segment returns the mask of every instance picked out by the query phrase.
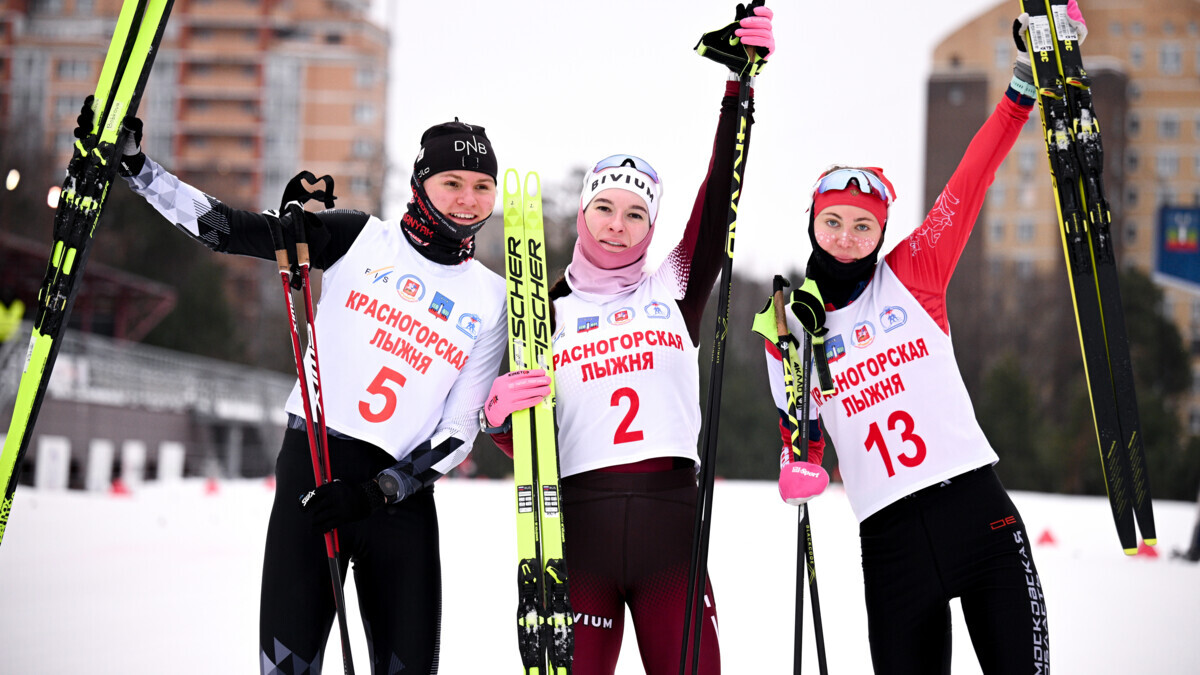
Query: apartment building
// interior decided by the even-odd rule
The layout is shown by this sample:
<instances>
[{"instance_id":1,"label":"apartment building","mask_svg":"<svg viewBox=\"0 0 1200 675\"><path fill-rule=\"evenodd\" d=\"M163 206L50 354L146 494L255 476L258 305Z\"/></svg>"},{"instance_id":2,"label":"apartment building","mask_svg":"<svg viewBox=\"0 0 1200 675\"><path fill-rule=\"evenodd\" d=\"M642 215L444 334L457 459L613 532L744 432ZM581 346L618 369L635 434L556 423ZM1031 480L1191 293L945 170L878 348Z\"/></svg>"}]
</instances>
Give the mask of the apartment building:
<instances>
[{"instance_id":1,"label":"apartment building","mask_svg":"<svg viewBox=\"0 0 1200 675\"><path fill-rule=\"evenodd\" d=\"M1173 236L1164 225L1170 209L1200 209L1200 3L1195 0L1090 0L1084 8L1089 33L1083 49L1102 132L1105 155L1104 183L1110 202L1119 265L1136 267L1150 275L1165 293L1166 314L1174 320L1188 350L1193 381L1185 422L1191 434L1200 434L1200 253L1190 279L1163 269L1164 241ZM1036 110L996 177L955 280L962 293L971 292L987 306L1022 301L1002 291L1011 280L1028 278L1064 264L1039 116ZM1014 49L1010 31L1017 4L1003 1L946 37L935 49L928 93L926 201L929 205L950 174L970 138L990 112L1011 78ZM988 330L972 322L966 330Z\"/></svg>"}]
</instances>

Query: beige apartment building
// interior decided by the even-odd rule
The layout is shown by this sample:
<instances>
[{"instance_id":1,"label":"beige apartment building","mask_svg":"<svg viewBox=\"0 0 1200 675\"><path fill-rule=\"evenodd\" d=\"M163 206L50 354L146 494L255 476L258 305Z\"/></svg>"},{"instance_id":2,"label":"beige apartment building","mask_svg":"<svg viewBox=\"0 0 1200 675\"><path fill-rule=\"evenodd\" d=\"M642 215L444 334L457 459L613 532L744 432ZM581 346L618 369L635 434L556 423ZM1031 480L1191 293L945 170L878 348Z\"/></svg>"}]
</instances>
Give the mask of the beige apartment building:
<instances>
[{"instance_id":1,"label":"beige apartment building","mask_svg":"<svg viewBox=\"0 0 1200 675\"><path fill-rule=\"evenodd\" d=\"M1167 315L1173 318L1188 350L1193 382L1184 421L1190 434L1200 434L1200 287L1156 272L1160 207L1200 207L1200 0L1089 0L1083 8L1089 31L1083 50L1101 127L1105 156L1104 183L1111 207L1118 263L1146 271L1164 291ZM1002 293L1007 282L1064 266L1040 118L1036 110L996 177L976 226L976 232L955 276L988 304L1020 301ZM926 204L930 204L956 164L972 135L987 116L1011 79L1014 50L1010 34L1017 3L1003 1L946 37L935 49L929 87L929 116L927 122ZM988 330L968 324L965 330Z\"/></svg>"},{"instance_id":2,"label":"beige apartment building","mask_svg":"<svg viewBox=\"0 0 1200 675\"><path fill-rule=\"evenodd\" d=\"M388 38L385 29L366 19L368 0L176 0L139 112L147 127L143 145L152 157L185 180L239 207L259 209L277 205L285 182L301 168L336 178L340 206L378 212L385 164L384 141ZM64 167L73 139L69 133L82 101L93 90L122 1L118 0L8 0L0 11L0 124L26 132L28 142L54 148Z\"/></svg>"}]
</instances>

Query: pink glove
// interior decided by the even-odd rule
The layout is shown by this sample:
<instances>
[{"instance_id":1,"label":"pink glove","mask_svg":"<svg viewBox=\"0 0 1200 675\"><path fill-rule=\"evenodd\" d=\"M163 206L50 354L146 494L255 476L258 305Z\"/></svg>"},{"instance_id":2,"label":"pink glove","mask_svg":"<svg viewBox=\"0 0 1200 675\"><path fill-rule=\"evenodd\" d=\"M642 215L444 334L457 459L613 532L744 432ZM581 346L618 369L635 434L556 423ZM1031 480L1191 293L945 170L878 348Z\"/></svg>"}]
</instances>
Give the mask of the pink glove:
<instances>
[{"instance_id":1,"label":"pink glove","mask_svg":"<svg viewBox=\"0 0 1200 675\"><path fill-rule=\"evenodd\" d=\"M744 45L765 48L767 54L758 54L761 58L765 59L770 57L775 48L772 26L773 10L764 6L754 7L754 16L749 16L740 20L740 28L736 30L734 34L739 37Z\"/></svg>"},{"instance_id":2,"label":"pink glove","mask_svg":"<svg viewBox=\"0 0 1200 675\"><path fill-rule=\"evenodd\" d=\"M800 505L821 494L828 485L829 479L827 472L819 465L806 462L790 462L783 466L780 473L779 484L780 497L789 505Z\"/></svg>"},{"instance_id":3,"label":"pink glove","mask_svg":"<svg viewBox=\"0 0 1200 675\"><path fill-rule=\"evenodd\" d=\"M489 425L498 428L515 411L532 407L551 393L550 385L551 381L544 369L513 371L499 376L494 381L484 407L484 411Z\"/></svg>"},{"instance_id":4,"label":"pink glove","mask_svg":"<svg viewBox=\"0 0 1200 675\"><path fill-rule=\"evenodd\" d=\"M1086 22L1076 0L1069 0L1067 7L1067 14L1073 25L1078 35L1078 43L1082 45L1088 33Z\"/></svg>"}]
</instances>

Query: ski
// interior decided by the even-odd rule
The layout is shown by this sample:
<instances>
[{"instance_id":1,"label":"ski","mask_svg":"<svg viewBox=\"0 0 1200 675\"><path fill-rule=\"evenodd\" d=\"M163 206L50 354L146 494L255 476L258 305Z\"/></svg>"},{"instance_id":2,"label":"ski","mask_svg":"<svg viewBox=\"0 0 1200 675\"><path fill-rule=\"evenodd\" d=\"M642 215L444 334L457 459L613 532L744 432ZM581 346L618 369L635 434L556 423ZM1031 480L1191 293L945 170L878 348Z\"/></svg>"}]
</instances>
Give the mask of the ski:
<instances>
[{"instance_id":1,"label":"ski","mask_svg":"<svg viewBox=\"0 0 1200 675\"><path fill-rule=\"evenodd\" d=\"M7 527L22 460L28 447L61 341L75 299L97 224L119 161L119 150L126 142L125 118L136 112L174 0L124 0L93 97L93 127L85 139L76 140L55 215L52 250L38 298L28 350L11 421L0 457L0 478L6 485L0 508L0 543Z\"/></svg>"},{"instance_id":2,"label":"ski","mask_svg":"<svg viewBox=\"0 0 1200 675\"><path fill-rule=\"evenodd\" d=\"M1029 28L1025 37L1031 60L1041 113L1063 248L1106 487L1121 546L1127 555L1135 555L1138 548L1134 522L1148 546L1157 543L1127 335L1118 284L1118 273L1111 234L1111 217L1102 182L1103 150L1088 77L1084 68L1077 35L1067 16L1067 0L1021 0L1022 10L1030 15Z\"/></svg>"},{"instance_id":3,"label":"ski","mask_svg":"<svg viewBox=\"0 0 1200 675\"><path fill-rule=\"evenodd\" d=\"M537 173L527 173L523 187L518 172L509 168L504 179L504 230L508 305L510 370L541 368L551 377L551 394L538 405L512 414L513 453L518 533L518 602L517 621L518 647L526 675L566 675L570 674L574 647L573 618L568 599L568 581L563 549L564 535L559 500L559 470L555 436L553 372L550 319L540 183Z\"/></svg>"}]
</instances>

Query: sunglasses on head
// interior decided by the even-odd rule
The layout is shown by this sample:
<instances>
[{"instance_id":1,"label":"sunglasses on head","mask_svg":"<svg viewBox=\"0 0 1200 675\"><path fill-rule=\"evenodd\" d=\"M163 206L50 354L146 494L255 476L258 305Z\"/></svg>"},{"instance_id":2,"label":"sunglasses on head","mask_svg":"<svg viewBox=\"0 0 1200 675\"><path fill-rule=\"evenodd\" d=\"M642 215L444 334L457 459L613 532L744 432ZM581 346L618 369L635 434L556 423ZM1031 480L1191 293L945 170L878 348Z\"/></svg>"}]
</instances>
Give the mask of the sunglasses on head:
<instances>
[{"instance_id":1,"label":"sunglasses on head","mask_svg":"<svg viewBox=\"0 0 1200 675\"><path fill-rule=\"evenodd\" d=\"M819 179L814 189L814 194L822 194L829 191L846 189L852 179L862 192L873 194L881 199L885 204L890 205L894 198L890 190L877 176L870 172L862 169L845 168L832 171Z\"/></svg>"},{"instance_id":2,"label":"sunglasses on head","mask_svg":"<svg viewBox=\"0 0 1200 675\"><path fill-rule=\"evenodd\" d=\"M593 174L609 168L630 167L648 176L653 182L658 183L660 182L658 175L650 164L641 158L632 155L619 154L610 156L599 161L593 169Z\"/></svg>"}]
</instances>

